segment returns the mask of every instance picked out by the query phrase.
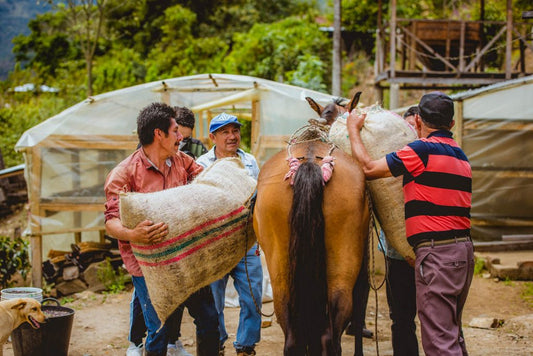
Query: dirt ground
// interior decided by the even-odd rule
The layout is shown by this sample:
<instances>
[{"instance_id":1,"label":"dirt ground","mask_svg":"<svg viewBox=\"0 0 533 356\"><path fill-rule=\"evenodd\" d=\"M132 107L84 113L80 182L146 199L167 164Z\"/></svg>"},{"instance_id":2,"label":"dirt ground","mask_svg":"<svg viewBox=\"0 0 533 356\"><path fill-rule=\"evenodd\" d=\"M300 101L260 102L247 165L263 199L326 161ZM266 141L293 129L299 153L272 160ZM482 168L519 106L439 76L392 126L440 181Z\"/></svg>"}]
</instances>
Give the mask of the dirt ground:
<instances>
[{"instance_id":1,"label":"dirt ground","mask_svg":"<svg viewBox=\"0 0 533 356\"><path fill-rule=\"evenodd\" d=\"M526 300L522 295L526 288L526 282L512 281L499 281L478 275L473 280L463 317L464 333L470 355L474 356L497 355L507 355L520 356L533 355L533 299ZM85 292L70 296L76 299L64 305L75 310L74 324L70 339L69 356L124 355L128 344L129 303L131 296L131 290L118 294L108 295ZM364 339L364 350L366 355L392 355L390 336L390 323L384 288L377 291L377 308L375 294L371 291L368 303L366 318L367 327L374 330L377 309L377 327L378 343L374 340ZM262 329L261 340L256 349L258 355L282 355L284 340L283 334L274 317L269 318L263 317L264 321L272 320L271 326ZM239 308L225 308L226 325L230 338L226 344L226 354L231 355L231 345L234 340L238 322ZM182 341L189 352L195 353L194 325L191 317L185 312L182 327ZM505 320L503 325L495 329L482 329L469 326L472 318L487 317ZM7 220L0 221L0 234L11 235L13 226L19 224L24 225L24 218L16 214ZM353 355L354 347L354 337L344 335L342 341L343 355ZM382 279L383 263L378 257L376 261L376 277L378 284ZM263 314L271 314L274 305L270 302L263 305ZM3 345L5 356L12 356L13 352L11 344Z\"/></svg>"},{"instance_id":2,"label":"dirt ground","mask_svg":"<svg viewBox=\"0 0 533 356\"><path fill-rule=\"evenodd\" d=\"M503 282L475 276L463 316L464 332L470 355L504 355L524 356L533 354L533 307L521 297L526 282ZM76 356L124 355L128 345L127 336L129 317L128 311L131 291L113 295L105 295L86 292L75 295L77 299L64 305L75 310L74 324L70 340L69 355ZM390 324L384 289L377 291L378 299L377 317L379 355L392 355L390 336ZM281 330L273 316L271 326L262 329L261 341L256 348L258 355L282 355L284 338ZM194 325L189 315L185 313L182 326L182 341L191 353L195 354ZM230 347L235 338L238 320L239 308L225 308L226 323L230 339L226 345ZM501 319L505 321L502 327L495 329L480 329L467 326L474 317L487 317ZM370 293L366 321L368 327L374 330L376 310L374 292ZM343 335L342 346L344 355L353 355L354 345L354 337ZM375 340L364 339L364 350L366 355L377 355ZM13 356L11 343L4 345L4 355ZM268 314L273 310L272 302L264 304L263 313Z\"/></svg>"}]
</instances>

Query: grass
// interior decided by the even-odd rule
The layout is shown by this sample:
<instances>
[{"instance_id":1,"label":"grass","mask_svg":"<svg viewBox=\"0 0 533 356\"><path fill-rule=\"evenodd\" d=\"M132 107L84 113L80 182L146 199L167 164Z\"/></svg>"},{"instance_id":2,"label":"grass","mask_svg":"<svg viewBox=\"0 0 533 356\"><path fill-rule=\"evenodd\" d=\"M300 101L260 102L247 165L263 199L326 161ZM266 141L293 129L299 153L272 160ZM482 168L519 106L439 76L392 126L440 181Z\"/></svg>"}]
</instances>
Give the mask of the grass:
<instances>
[{"instance_id":1,"label":"grass","mask_svg":"<svg viewBox=\"0 0 533 356\"><path fill-rule=\"evenodd\" d=\"M514 286L514 284L512 280L508 277L506 277L504 281L503 279L503 284L506 286Z\"/></svg>"},{"instance_id":2,"label":"grass","mask_svg":"<svg viewBox=\"0 0 533 356\"><path fill-rule=\"evenodd\" d=\"M62 297L59 304L64 305L68 303L72 303L75 299L73 297L65 296L67 297Z\"/></svg>"},{"instance_id":3,"label":"grass","mask_svg":"<svg viewBox=\"0 0 533 356\"><path fill-rule=\"evenodd\" d=\"M522 299L531 307L533 308L533 283L531 282L525 282L524 285L521 295Z\"/></svg>"},{"instance_id":4,"label":"grass","mask_svg":"<svg viewBox=\"0 0 533 356\"><path fill-rule=\"evenodd\" d=\"M476 257L475 259L474 272L475 275L480 275L485 269L485 259Z\"/></svg>"}]
</instances>

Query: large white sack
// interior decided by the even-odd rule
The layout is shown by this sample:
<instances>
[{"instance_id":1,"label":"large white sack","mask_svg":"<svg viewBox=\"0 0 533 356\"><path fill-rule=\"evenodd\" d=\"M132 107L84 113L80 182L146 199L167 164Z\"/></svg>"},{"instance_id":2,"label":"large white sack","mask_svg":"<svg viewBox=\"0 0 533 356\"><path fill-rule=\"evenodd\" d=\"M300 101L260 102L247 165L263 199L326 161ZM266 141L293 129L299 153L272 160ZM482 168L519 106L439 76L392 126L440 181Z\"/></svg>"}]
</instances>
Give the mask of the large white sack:
<instances>
[{"instance_id":1,"label":"large white sack","mask_svg":"<svg viewBox=\"0 0 533 356\"><path fill-rule=\"evenodd\" d=\"M191 184L152 193L125 193L120 195L120 214L122 223L129 228L133 228L140 222L147 220L167 223L170 231L164 241L152 245L131 244L134 253L141 267L152 303L161 321L165 321L171 313L195 291L219 279L232 270L256 241L248 203L256 187L256 180L249 176L240 159L236 158L219 159L199 175Z\"/></svg>"},{"instance_id":2,"label":"large white sack","mask_svg":"<svg viewBox=\"0 0 533 356\"><path fill-rule=\"evenodd\" d=\"M402 176L367 181L371 194L375 212L388 241L406 260L410 260L414 263L415 254L412 248L408 243L406 237L405 222L404 199L402 187ZM417 139L417 135L414 129L399 115L375 105L367 108L357 109L367 113L364 125L361 131L361 138L371 158L376 159L382 158L387 154L401 148ZM332 125L329 132L329 138L343 150L351 155L351 148L347 131L345 118L339 117Z\"/></svg>"}]
</instances>

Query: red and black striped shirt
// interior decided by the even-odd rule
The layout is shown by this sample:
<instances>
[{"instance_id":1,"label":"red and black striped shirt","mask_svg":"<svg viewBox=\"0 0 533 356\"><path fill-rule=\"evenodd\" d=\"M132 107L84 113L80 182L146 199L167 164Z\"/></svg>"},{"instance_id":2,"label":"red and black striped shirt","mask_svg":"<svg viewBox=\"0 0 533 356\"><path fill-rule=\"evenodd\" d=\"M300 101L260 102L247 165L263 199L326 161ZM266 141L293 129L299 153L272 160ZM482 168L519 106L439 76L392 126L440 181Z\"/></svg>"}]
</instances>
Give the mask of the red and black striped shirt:
<instances>
[{"instance_id":1,"label":"red and black striped shirt","mask_svg":"<svg viewBox=\"0 0 533 356\"><path fill-rule=\"evenodd\" d=\"M403 175L403 187L405 203L406 234L409 243L413 246L424 240L442 240L470 235L470 218L472 183L472 176L470 163L462 150L454 140L450 131L440 130L432 133L427 137L413 142L396 152L391 153L386 156L388 166L393 176Z\"/></svg>"}]
</instances>

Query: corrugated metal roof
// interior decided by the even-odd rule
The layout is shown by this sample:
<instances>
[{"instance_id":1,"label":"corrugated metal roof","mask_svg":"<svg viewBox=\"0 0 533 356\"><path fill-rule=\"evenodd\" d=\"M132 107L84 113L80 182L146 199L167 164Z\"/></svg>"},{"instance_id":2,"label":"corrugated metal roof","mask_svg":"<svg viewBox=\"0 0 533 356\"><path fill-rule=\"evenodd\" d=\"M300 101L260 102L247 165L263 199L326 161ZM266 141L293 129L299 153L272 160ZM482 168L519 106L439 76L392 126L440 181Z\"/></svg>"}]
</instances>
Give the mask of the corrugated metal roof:
<instances>
[{"instance_id":1,"label":"corrugated metal roof","mask_svg":"<svg viewBox=\"0 0 533 356\"><path fill-rule=\"evenodd\" d=\"M519 78L511 80L501 82L487 86L475 89L470 90L452 95L450 96L454 100L463 100L475 96L485 94L492 92L506 89L510 88L533 82L533 76L526 76L528 77Z\"/></svg>"}]
</instances>

